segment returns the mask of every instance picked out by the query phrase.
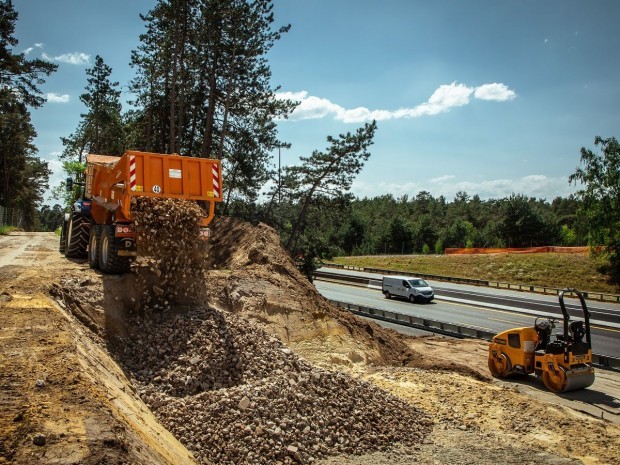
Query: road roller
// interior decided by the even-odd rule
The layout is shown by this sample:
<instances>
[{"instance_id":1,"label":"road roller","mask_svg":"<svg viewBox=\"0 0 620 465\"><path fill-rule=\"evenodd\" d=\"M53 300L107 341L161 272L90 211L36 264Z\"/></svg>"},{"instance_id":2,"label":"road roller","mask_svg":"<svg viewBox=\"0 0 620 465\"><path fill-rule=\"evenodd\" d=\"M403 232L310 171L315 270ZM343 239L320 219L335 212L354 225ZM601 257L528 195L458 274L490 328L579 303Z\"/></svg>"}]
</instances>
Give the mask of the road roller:
<instances>
[{"instance_id":1,"label":"road roller","mask_svg":"<svg viewBox=\"0 0 620 465\"><path fill-rule=\"evenodd\" d=\"M590 315L583 294L575 289L562 289L559 294L559 302L562 313L562 331L553 335L553 331L559 319L536 317L533 327L526 327L511 329L497 334L489 345L488 360L488 367L493 376L501 379L520 374L528 375L533 373L542 380L547 389L556 393L564 392L587 388L593 384L595 375L592 365L592 355L590 325ZM564 302L564 294L574 294L579 298L583 312L583 320L571 320Z\"/></svg>"}]
</instances>

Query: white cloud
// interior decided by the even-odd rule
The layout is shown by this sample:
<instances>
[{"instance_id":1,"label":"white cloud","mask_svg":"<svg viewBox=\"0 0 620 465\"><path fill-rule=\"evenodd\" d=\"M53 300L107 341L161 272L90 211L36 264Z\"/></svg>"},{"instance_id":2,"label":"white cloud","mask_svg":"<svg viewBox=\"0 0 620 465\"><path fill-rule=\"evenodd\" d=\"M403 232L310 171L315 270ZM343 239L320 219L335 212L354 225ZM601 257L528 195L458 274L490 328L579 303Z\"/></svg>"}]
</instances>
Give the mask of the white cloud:
<instances>
[{"instance_id":1,"label":"white cloud","mask_svg":"<svg viewBox=\"0 0 620 465\"><path fill-rule=\"evenodd\" d=\"M474 95L477 98L482 100L499 101L513 100L516 96L516 93L505 85L500 83L493 83L491 84L485 84L476 88Z\"/></svg>"},{"instance_id":2,"label":"white cloud","mask_svg":"<svg viewBox=\"0 0 620 465\"><path fill-rule=\"evenodd\" d=\"M434 184L437 183L441 183L455 178L455 176L451 175L444 175L439 177L430 179L429 182Z\"/></svg>"},{"instance_id":3,"label":"white cloud","mask_svg":"<svg viewBox=\"0 0 620 465\"><path fill-rule=\"evenodd\" d=\"M82 65L90 63L90 55L82 52L78 52L65 54L53 57L43 52L42 56L45 60L71 64L76 65Z\"/></svg>"},{"instance_id":4,"label":"white cloud","mask_svg":"<svg viewBox=\"0 0 620 465\"><path fill-rule=\"evenodd\" d=\"M35 48L40 48L42 49L44 45L43 43L33 43L35 44L31 47L30 47L27 48L23 51L24 55L29 55L34 49Z\"/></svg>"},{"instance_id":5,"label":"white cloud","mask_svg":"<svg viewBox=\"0 0 620 465\"><path fill-rule=\"evenodd\" d=\"M472 196L478 194L482 200L493 199L499 199L508 197L512 194L522 194L530 197L543 198L550 201L559 196L566 197L576 191L576 187L568 185L568 177L550 177L540 174L532 174L521 178L513 179L490 179L478 182L466 181L455 181L455 176L443 176L432 179L427 183L421 182L415 183L407 182L402 184L390 183L383 183L378 186L370 185L363 182L354 182L352 190L354 195L361 197L371 197L385 193L390 193L396 197L404 195L414 196L421 191L428 191L435 197L442 195L449 200L453 199L457 192L462 191ZM370 189L376 191L371 194Z\"/></svg>"},{"instance_id":6,"label":"white cloud","mask_svg":"<svg viewBox=\"0 0 620 465\"><path fill-rule=\"evenodd\" d=\"M407 118L415 118L427 115L434 115L448 111L452 108L469 104L471 96L482 100L499 101L513 100L517 94L505 85L500 83L485 84L478 87L471 87L454 82L448 85L441 85L433 93L427 101L412 108L402 108L393 111L387 110L371 110L365 107L359 107L352 109L347 109L324 98L309 95L307 91L293 92L283 92L276 94L276 98L294 100L300 103L289 117L292 120L318 119L330 116L337 120L347 123L356 123L374 120L380 121L385 120Z\"/></svg>"},{"instance_id":7,"label":"white cloud","mask_svg":"<svg viewBox=\"0 0 620 465\"><path fill-rule=\"evenodd\" d=\"M46 97L48 102L53 103L66 103L70 101L70 97L68 94L64 94L60 95L55 93L47 93Z\"/></svg>"},{"instance_id":8,"label":"white cloud","mask_svg":"<svg viewBox=\"0 0 620 465\"><path fill-rule=\"evenodd\" d=\"M444 176L432 179L427 182L384 183L374 184L358 180L353 183L352 193L359 197L372 197L389 193L396 197L407 195L414 198L419 191L428 191L435 197L444 196L447 200L451 201L459 191L463 191L472 196L478 194L482 200L506 198L514 193L539 198L543 198L550 201L559 196L566 197L577 190L568 184L567 177L548 177L544 175L530 175L515 179L503 179L485 180L477 182L465 181L454 181L455 176Z\"/></svg>"}]
</instances>

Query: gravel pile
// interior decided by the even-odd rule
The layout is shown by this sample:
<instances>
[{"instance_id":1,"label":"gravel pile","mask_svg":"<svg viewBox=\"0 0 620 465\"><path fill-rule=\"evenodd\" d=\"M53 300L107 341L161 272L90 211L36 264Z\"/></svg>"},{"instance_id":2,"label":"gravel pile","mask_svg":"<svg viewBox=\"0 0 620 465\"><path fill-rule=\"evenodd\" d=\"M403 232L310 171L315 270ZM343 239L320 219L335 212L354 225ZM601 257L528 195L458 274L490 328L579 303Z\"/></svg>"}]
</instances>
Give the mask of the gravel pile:
<instances>
[{"instance_id":1,"label":"gravel pile","mask_svg":"<svg viewBox=\"0 0 620 465\"><path fill-rule=\"evenodd\" d=\"M132 207L138 229L139 258L134 267L144 288L139 308L126 322L128 328L139 328L133 336L116 344L116 356L132 380L138 393L164 425L193 453L200 463L231 464L267 464L310 463L324 457L342 454L361 454L390 448L396 442L419 444L431 430L432 421L425 413L373 385L342 374L318 369L297 356L277 339L239 315L213 309L199 303L200 290L206 286L204 243L198 237L197 221L204 214L194 202L167 199L138 198Z\"/></svg>"},{"instance_id":2,"label":"gravel pile","mask_svg":"<svg viewBox=\"0 0 620 465\"><path fill-rule=\"evenodd\" d=\"M196 202L179 199L147 197L133 197L131 207L137 230L138 258L132 265L133 271L138 275L140 284L143 289L141 301L136 307L144 311L163 309L170 309L173 304L195 301L200 295L204 282L203 277L206 264L206 244L200 237L199 220L206 215Z\"/></svg>"},{"instance_id":3,"label":"gravel pile","mask_svg":"<svg viewBox=\"0 0 620 465\"><path fill-rule=\"evenodd\" d=\"M430 432L432 421L425 413L373 385L340 373L321 370L310 365L273 337L242 319L211 309L174 313L165 312L147 319L136 319L132 323L141 328L140 337L122 341L123 352L118 355L134 382L140 395L162 422L202 463L241 464L311 463L317 459L338 454L360 454L388 449L396 443L417 444Z\"/></svg>"}]
</instances>

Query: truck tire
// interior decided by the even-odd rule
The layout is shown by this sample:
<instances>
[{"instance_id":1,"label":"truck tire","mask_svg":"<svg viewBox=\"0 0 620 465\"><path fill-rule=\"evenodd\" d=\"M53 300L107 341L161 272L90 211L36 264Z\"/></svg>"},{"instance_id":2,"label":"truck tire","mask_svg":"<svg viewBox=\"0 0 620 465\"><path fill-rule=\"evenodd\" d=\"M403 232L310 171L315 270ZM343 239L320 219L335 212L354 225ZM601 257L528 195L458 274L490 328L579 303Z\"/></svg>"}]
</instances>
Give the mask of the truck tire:
<instances>
[{"instance_id":1,"label":"truck tire","mask_svg":"<svg viewBox=\"0 0 620 465\"><path fill-rule=\"evenodd\" d=\"M66 246L67 238L66 240L67 221L63 221L62 227L61 228L60 239L59 248L59 252L64 255L65 254Z\"/></svg>"},{"instance_id":2,"label":"truck tire","mask_svg":"<svg viewBox=\"0 0 620 465\"><path fill-rule=\"evenodd\" d=\"M65 256L68 258L85 258L87 255L87 249L89 233L89 221L81 214L73 212L67 226L66 235L66 241Z\"/></svg>"},{"instance_id":3,"label":"truck tire","mask_svg":"<svg viewBox=\"0 0 620 465\"><path fill-rule=\"evenodd\" d=\"M119 256L116 246L114 233L115 229L114 225L105 225L101 227L101 231L99 245L99 267L102 272L108 274L122 274L130 272L130 257Z\"/></svg>"},{"instance_id":4,"label":"truck tire","mask_svg":"<svg viewBox=\"0 0 620 465\"><path fill-rule=\"evenodd\" d=\"M101 233L101 225L91 225L89 238L88 253L88 260L90 268L95 269L99 268L100 245Z\"/></svg>"}]
</instances>

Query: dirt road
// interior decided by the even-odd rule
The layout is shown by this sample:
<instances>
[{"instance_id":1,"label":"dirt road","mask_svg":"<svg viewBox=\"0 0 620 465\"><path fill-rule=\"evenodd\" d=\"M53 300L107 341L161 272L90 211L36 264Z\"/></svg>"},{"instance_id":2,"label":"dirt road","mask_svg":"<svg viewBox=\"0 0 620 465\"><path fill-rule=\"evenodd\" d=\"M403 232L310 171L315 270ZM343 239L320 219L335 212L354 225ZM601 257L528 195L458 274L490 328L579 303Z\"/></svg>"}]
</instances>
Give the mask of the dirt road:
<instances>
[{"instance_id":1,"label":"dirt road","mask_svg":"<svg viewBox=\"0 0 620 465\"><path fill-rule=\"evenodd\" d=\"M208 277L210 299L209 304L247 319L248 325L256 324L275 335L294 352L316 367L344 372L362 381L367 381L424 410L433 420L433 431L420 445L395 444L393 449L360 455L340 455L312 461L323 464L402 464L409 463L484 464L620 464L620 373L598 371L595 384L586 391L559 396L550 394L531 380L506 383L489 379L486 368L486 344L476 341L459 341L438 337L411 339L385 333L376 327L322 308L308 287L298 296L299 284L290 285L294 273L282 263L270 263L265 257L279 257L273 238L263 229L245 226L226 230L226 236L235 242L234 253L224 239L213 241L229 254L211 254L219 263ZM134 383L111 355L108 331L120 332L113 314L105 312L105 298L118 302L128 297L123 278L106 277L89 269L86 263L67 260L57 252L57 237L50 233L18 233L0 237L0 463L43 463L97 463L158 464L209 463L208 459L199 458L166 430L145 403ZM386 362L399 354L384 345L401 343L412 350L405 367ZM49 294L54 286L56 295L64 296L58 304Z\"/></svg>"}]
</instances>

